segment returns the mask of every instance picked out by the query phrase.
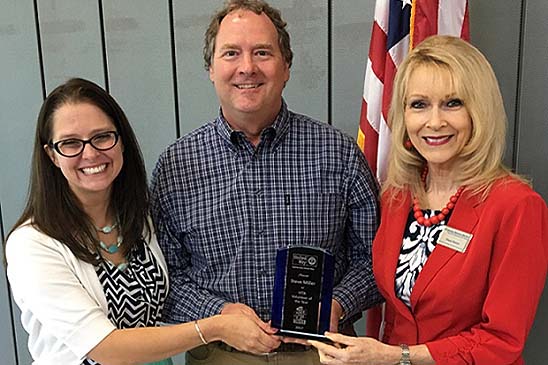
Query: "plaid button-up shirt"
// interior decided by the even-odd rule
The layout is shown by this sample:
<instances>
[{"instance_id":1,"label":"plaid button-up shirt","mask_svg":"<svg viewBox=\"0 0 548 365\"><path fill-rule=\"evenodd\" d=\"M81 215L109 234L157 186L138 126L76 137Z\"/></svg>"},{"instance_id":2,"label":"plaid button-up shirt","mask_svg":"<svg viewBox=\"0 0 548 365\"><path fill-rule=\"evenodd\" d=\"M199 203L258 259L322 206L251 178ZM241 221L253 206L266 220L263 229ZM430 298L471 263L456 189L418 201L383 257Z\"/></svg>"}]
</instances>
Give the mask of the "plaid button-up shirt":
<instances>
[{"instance_id":1,"label":"plaid button-up shirt","mask_svg":"<svg viewBox=\"0 0 548 365\"><path fill-rule=\"evenodd\" d=\"M151 189L152 212L160 245L166 258L170 280L170 292L164 308L164 320L168 322L185 322L217 314L226 302L238 302L251 306L264 321L270 320L276 253L277 248L289 245L309 245L328 249L335 257L335 285L333 296L341 305L347 318L352 318L364 309L381 301L372 273L371 246L378 223L378 186L361 152L352 139L331 126L289 111L284 103L273 125L263 130L259 144L255 148L241 132L232 130L221 114L217 119L177 140L162 153L153 174Z\"/></svg>"}]
</instances>

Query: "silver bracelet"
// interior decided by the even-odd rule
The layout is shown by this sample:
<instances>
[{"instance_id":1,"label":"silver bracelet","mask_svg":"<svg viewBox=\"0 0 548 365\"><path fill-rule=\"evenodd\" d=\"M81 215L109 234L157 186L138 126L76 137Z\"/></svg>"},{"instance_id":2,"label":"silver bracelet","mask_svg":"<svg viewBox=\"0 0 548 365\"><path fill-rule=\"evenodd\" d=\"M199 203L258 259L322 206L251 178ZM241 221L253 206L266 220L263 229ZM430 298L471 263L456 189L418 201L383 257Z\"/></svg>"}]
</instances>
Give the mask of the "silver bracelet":
<instances>
[{"instance_id":1,"label":"silver bracelet","mask_svg":"<svg viewBox=\"0 0 548 365\"><path fill-rule=\"evenodd\" d=\"M409 348L407 344L400 344L400 345L402 352L401 357L399 363L399 365L412 365L410 359L410 353Z\"/></svg>"},{"instance_id":2,"label":"silver bracelet","mask_svg":"<svg viewBox=\"0 0 548 365\"><path fill-rule=\"evenodd\" d=\"M195 319L194 324L195 329L199 336L201 340L204 345L207 345L208 343L205 338L198 324L198 320L196 320Z\"/></svg>"}]
</instances>

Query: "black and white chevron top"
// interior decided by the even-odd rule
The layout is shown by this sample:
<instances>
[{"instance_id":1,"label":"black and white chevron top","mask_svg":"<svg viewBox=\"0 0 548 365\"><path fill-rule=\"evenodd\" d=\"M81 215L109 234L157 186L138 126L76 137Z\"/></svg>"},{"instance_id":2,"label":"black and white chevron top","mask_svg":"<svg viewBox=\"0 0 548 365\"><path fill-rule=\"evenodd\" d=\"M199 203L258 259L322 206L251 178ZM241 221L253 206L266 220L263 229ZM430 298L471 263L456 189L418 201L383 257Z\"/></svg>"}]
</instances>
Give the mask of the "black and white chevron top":
<instances>
[{"instance_id":1,"label":"black and white chevron top","mask_svg":"<svg viewBox=\"0 0 548 365\"><path fill-rule=\"evenodd\" d=\"M102 260L95 266L95 270L102 285L108 305L108 318L119 329L150 326L155 326L161 317L162 311L167 294L167 282L166 277L149 247L146 243L142 242L133 249L128 258L128 267L123 271L119 270L115 265L108 261ZM98 363L87 358L81 365L97 365Z\"/></svg>"}]
</instances>

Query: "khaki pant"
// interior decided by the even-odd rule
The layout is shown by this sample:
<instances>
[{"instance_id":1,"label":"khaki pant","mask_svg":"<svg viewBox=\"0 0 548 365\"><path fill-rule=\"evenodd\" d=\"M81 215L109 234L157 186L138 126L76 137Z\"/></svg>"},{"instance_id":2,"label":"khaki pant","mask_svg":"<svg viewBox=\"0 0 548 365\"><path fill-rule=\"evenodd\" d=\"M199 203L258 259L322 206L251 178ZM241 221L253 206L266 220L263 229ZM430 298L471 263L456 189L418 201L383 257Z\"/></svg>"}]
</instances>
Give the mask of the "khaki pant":
<instances>
[{"instance_id":1,"label":"khaki pant","mask_svg":"<svg viewBox=\"0 0 548 365\"><path fill-rule=\"evenodd\" d=\"M320 365L319 356L316 350L313 347L305 351L295 352L276 352L266 355L255 355L234 350L223 344L217 342L201 346L187 352L186 355L186 365L201 365L205 364L224 365L246 365L265 364L288 365Z\"/></svg>"}]
</instances>

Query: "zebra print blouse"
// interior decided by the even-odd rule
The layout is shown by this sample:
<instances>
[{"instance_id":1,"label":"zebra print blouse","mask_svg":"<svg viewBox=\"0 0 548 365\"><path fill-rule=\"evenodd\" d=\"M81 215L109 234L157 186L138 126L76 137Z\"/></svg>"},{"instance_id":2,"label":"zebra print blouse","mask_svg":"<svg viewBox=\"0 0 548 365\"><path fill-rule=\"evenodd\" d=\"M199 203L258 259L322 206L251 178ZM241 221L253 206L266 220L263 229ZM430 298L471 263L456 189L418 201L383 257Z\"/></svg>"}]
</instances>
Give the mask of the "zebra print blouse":
<instances>
[{"instance_id":1,"label":"zebra print blouse","mask_svg":"<svg viewBox=\"0 0 548 365\"><path fill-rule=\"evenodd\" d=\"M415 219L413 209L411 209L407 221L403 237L403 241L396 270L395 285L395 290L396 296L400 299L411 309L411 302L410 297L415 283L428 258L434 249L440 234L449 220L451 213L448 214L444 220L437 224L427 227L418 224ZM429 218L441 212L428 209L422 210L425 218Z\"/></svg>"}]
</instances>

